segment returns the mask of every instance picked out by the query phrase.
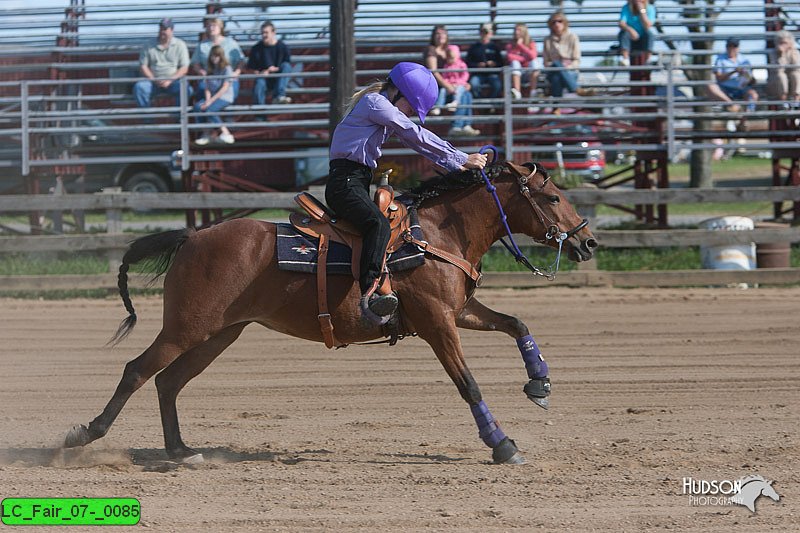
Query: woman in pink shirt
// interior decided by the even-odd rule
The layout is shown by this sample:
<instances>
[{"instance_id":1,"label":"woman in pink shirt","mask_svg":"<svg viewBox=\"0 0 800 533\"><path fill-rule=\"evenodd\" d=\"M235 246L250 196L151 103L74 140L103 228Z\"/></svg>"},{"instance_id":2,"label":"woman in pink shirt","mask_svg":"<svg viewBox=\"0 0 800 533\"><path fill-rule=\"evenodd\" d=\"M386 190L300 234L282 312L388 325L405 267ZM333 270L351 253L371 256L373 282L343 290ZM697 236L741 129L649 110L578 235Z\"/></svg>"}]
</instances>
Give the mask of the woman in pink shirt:
<instances>
[{"instance_id":1,"label":"woman in pink shirt","mask_svg":"<svg viewBox=\"0 0 800 533\"><path fill-rule=\"evenodd\" d=\"M527 26L521 22L515 25L513 41L506 45L507 62L512 66L512 85L511 92L514 99L520 99L522 95L521 92L521 82L522 68L532 67L537 57L536 43L531 40ZM529 72L529 79L530 97L535 96L539 73L536 69Z\"/></svg>"}]
</instances>

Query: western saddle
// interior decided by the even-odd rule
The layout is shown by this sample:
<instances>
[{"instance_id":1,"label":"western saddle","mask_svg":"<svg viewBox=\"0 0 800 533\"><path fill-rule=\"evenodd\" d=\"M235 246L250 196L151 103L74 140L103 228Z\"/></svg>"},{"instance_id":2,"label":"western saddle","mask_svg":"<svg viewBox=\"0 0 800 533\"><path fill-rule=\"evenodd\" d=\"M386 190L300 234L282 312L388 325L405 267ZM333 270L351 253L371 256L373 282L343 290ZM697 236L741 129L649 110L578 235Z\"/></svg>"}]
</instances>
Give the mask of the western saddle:
<instances>
[{"instance_id":1,"label":"western saddle","mask_svg":"<svg viewBox=\"0 0 800 533\"><path fill-rule=\"evenodd\" d=\"M362 236L359 230L349 222L337 219L335 215L312 195L306 192L302 192L294 197L296 203L305 210L305 214L292 213L289 219L293 227L308 237L319 240L318 248L317 267L318 318L326 347L342 346L333 333L333 326L328 308L327 293L327 255L330 241L342 243L351 248L351 274L356 281L360 278L360 261L362 245ZM387 255L395 251L408 241L406 235L410 236L410 223L407 209L403 204L394 201L394 190L387 182L391 169L382 174L380 183L374 195L374 201L384 215L390 221L391 237L386 251ZM377 290L378 294L388 294L392 291L389 276L385 273Z\"/></svg>"}]
</instances>

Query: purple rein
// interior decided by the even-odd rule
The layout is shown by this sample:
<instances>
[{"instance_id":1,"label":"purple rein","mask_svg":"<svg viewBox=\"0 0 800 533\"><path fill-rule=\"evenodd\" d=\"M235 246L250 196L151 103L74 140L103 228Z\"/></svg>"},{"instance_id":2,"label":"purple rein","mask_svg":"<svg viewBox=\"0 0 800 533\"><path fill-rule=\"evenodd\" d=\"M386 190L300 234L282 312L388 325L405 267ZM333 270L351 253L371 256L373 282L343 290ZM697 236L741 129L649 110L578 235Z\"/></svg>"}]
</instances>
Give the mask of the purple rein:
<instances>
[{"instance_id":1,"label":"purple rein","mask_svg":"<svg viewBox=\"0 0 800 533\"><path fill-rule=\"evenodd\" d=\"M531 263L518 246L513 238L511 230L507 222L507 218L496 191L496 187L492 184L484 169L481 169L481 175L486 185L486 189L492 196L500 214L501 222L506 232L510 245L505 241L505 237L499 240L504 246L514 257L517 262L522 264L527 268L535 275L539 275L545 277L550 281L554 280L558 269L561 252L562 243L567 236L566 234L552 235L548 232L546 239L556 238L558 245L558 251L555 262L548 268L549 272L545 273ZM492 162L498 161L498 149L492 145L486 145L478 151L482 154L488 151L493 151L493 156ZM576 228L576 230L582 228L586 223Z\"/></svg>"}]
</instances>

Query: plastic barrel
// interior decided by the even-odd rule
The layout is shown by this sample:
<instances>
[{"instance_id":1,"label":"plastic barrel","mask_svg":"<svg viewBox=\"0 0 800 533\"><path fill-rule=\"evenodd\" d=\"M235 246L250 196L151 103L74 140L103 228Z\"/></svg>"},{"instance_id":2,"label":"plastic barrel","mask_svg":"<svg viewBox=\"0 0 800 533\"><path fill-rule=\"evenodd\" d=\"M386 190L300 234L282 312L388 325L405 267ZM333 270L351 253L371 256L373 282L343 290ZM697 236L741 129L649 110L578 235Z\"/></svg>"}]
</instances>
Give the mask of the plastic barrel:
<instances>
[{"instance_id":1,"label":"plastic barrel","mask_svg":"<svg viewBox=\"0 0 800 533\"><path fill-rule=\"evenodd\" d=\"M779 242L777 243L756 243L756 259L758 268L788 268L790 265L791 242ZM789 224L785 223L767 222L757 222L755 228L788 228Z\"/></svg>"},{"instance_id":2,"label":"plastic barrel","mask_svg":"<svg viewBox=\"0 0 800 533\"><path fill-rule=\"evenodd\" d=\"M713 246L700 246L700 251L703 269L731 270L753 270L756 265L756 251L754 242L749 244ZM736 216L726 216L709 219L699 223L700 228L704 229L724 231L754 230L754 224L751 218Z\"/></svg>"}]
</instances>

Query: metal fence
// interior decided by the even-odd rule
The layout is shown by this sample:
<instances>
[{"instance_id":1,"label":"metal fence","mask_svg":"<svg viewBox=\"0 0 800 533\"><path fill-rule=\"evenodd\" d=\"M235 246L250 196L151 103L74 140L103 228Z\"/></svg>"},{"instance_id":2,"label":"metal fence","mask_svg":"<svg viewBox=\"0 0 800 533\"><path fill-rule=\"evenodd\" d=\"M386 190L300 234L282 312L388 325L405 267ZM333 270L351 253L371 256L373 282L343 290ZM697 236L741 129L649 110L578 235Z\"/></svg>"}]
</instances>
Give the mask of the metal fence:
<instances>
[{"instance_id":1,"label":"metal fence","mask_svg":"<svg viewBox=\"0 0 800 533\"><path fill-rule=\"evenodd\" d=\"M675 65L667 58L662 64L639 67L590 67L581 69L581 85L590 96L554 98L541 96L514 100L508 90L501 99L475 99L471 109L475 125L492 125L498 134L451 139L466 151L487 143L498 144L509 159L518 153L586 151L580 143L569 145L556 142L531 144L525 128L556 129L578 124L593 125L600 129L594 148L609 151L665 151L670 158L685 149L741 148L741 138L748 138L746 148L761 151L798 148L798 128L779 131L770 128L769 121L776 119L800 124L800 105L777 100L761 100L752 111L731 112L720 102L693 95L709 81L689 81L686 72L709 70L706 66ZM106 78L4 82L0 86L19 87L19 96L1 97L0 135L19 139L18 163L24 176L33 168L69 164L89 165L109 162L109 156L76 156L70 152L70 136L89 132L99 136L135 130L140 133L173 133L175 142L162 156L165 161L172 155L183 170L190 169L193 162L257 159L261 160L327 157L326 147L269 151L237 151L235 145L220 153L208 154L193 143L198 131L208 127L197 120L209 114L191 110L188 85L203 78L190 76L180 79L180 106L132 108L130 94L102 92L102 88L115 84L132 84L141 78ZM303 132L327 131L329 104L324 102L268 105L233 105L217 113L226 125L240 132L248 130L273 130ZM325 86L303 88L303 82L328 79L325 72L286 73L300 83L294 94L305 92L325 99ZM745 132L725 130L725 121L745 121L762 125ZM149 161L153 158L122 153L112 157L115 162L128 163ZM457 117L444 113L425 122L429 126L448 126ZM385 150L388 155L413 154L411 150L398 146ZM34 154L32 138L39 138L38 145L56 148ZM511 67L506 67L498 72L510 88ZM358 72L363 77L386 75L382 70ZM97 107L97 101L119 102L119 107ZM651 79L643 82L630 79L646 71ZM699 120L706 121L705 130L693 126ZM256 75L241 75L240 80L255 79ZM650 95L630 95L633 91L655 93ZM541 77L557 69L545 68ZM770 71L772 65L758 67Z\"/></svg>"}]
</instances>

